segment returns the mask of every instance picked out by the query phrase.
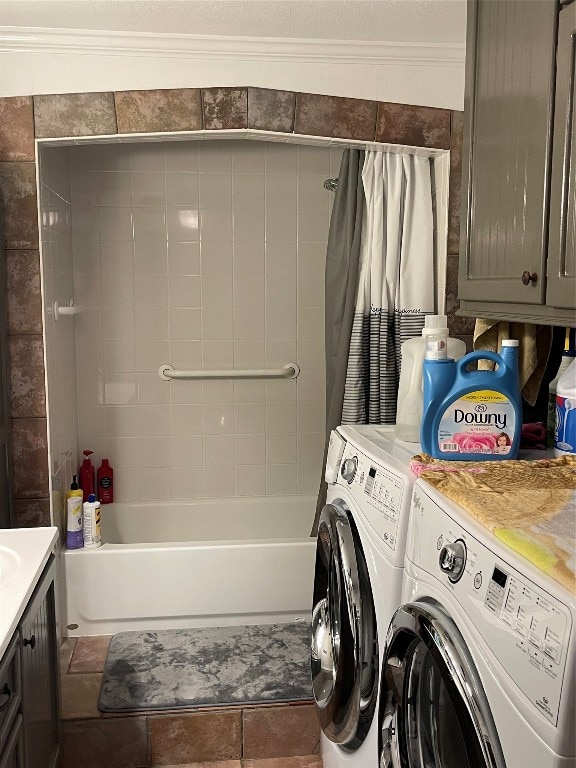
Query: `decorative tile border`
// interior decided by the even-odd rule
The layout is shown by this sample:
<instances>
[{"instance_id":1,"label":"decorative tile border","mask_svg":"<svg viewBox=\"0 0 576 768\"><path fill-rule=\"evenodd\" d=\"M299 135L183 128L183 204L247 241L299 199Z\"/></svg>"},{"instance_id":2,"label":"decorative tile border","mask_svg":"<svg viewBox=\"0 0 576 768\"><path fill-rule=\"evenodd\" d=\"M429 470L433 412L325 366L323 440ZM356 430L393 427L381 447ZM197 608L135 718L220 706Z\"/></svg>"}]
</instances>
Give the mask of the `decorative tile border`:
<instances>
[{"instance_id":1,"label":"decorative tile border","mask_svg":"<svg viewBox=\"0 0 576 768\"><path fill-rule=\"evenodd\" d=\"M117 132L114 98L112 93L82 93L78 94L66 94L34 96L34 111L35 133L36 138L60 136L77 136L99 134L113 134Z\"/></svg>"},{"instance_id":2,"label":"decorative tile border","mask_svg":"<svg viewBox=\"0 0 576 768\"><path fill-rule=\"evenodd\" d=\"M38 354L38 334L42 334L34 139L61 144L61 137L70 137L70 143L152 140L152 135L190 131L207 132L194 138L217 138L211 131L236 132L235 137L310 144L368 146L374 142L452 151L450 183L449 253L458 254L461 113L442 109L249 87L239 88L174 89L50 95L0 98L0 193L5 209L5 234L8 318L12 352L21 360L20 351L30 343ZM49 525L47 442L43 379L38 365L24 377L16 358L11 373L13 392L13 493L16 526ZM459 303L450 289L447 308L454 333L470 333L467 323L454 315ZM449 272L454 270L456 255L449 260ZM153 136L155 140L165 140L166 135ZM35 337L25 342L28 333Z\"/></svg>"},{"instance_id":3,"label":"decorative tile border","mask_svg":"<svg viewBox=\"0 0 576 768\"><path fill-rule=\"evenodd\" d=\"M18 97L0 98L0 161L34 161L34 122L32 97Z\"/></svg>"},{"instance_id":4,"label":"decorative tile border","mask_svg":"<svg viewBox=\"0 0 576 768\"><path fill-rule=\"evenodd\" d=\"M114 99L117 125L119 133L188 131L201 129L203 125L200 89L175 89L170 90L128 91L114 93Z\"/></svg>"}]
</instances>

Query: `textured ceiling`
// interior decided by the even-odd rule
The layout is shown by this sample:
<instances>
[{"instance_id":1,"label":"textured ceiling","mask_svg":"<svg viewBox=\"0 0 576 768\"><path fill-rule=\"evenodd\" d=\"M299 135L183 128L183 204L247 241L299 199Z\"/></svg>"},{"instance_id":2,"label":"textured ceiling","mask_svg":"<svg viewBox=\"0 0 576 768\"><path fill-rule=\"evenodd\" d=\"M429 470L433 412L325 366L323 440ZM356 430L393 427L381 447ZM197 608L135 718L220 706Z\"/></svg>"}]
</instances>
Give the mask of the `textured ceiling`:
<instances>
[{"instance_id":1,"label":"textured ceiling","mask_svg":"<svg viewBox=\"0 0 576 768\"><path fill-rule=\"evenodd\" d=\"M466 0L155 0L0 0L0 26L11 26L189 34L200 35L329 39L372 41L465 44Z\"/></svg>"}]
</instances>

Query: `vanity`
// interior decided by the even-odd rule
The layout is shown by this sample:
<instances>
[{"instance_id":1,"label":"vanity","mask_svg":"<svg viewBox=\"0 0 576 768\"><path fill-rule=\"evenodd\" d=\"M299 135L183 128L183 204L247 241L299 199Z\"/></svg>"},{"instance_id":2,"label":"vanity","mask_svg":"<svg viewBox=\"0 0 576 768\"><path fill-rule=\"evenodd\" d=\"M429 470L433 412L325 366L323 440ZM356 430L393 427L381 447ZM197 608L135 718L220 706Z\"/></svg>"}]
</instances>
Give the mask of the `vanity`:
<instances>
[{"instance_id":1,"label":"vanity","mask_svg":"<svg viewBox=\"0 0 576 768\"><path fill-rule=\"evenodd\" d=\"M0 529L0 768L53 768L57 764L60 743L58 648L56 627L54 590L55 560L54 548L58 537L58 529L53 527L30 529Z\"/></svg>"}]
</instances>

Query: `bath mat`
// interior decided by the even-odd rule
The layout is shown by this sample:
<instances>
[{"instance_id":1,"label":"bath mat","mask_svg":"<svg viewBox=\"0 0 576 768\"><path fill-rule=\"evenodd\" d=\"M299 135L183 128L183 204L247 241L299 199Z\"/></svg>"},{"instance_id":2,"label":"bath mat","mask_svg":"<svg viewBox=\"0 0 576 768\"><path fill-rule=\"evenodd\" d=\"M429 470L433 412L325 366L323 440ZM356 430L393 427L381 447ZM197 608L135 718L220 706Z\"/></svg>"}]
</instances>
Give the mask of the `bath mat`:
<instances>
[{"instance_id":1,"label":"bath mat","mask_svg":"<svg viewBox=\"0 0 576 768\"><path fill-rule=\"evenodd\" d=\"M118 712L306 700L312 698L309 659L310 655L309 627L307 623L284 624L131 632L124 632L114 635L110 643L97 707L104 712Z\"/></svg>"}]
</instances>

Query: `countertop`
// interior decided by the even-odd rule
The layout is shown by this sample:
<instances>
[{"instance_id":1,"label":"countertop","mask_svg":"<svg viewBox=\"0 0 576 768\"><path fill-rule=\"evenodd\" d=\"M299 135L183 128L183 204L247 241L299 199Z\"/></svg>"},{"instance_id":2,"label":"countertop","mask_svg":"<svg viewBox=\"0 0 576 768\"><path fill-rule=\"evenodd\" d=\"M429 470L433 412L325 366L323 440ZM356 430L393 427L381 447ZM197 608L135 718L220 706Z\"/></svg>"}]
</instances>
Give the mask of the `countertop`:
<instances>
[{"instance_id":1,"label":"countertop","mask_svg":"<svg viewBox=\"0 0 576 768\"><path fill-rule=\"evenodd\" d=\"M39 528L0 529L0 658L8 645L54 547L58 537L58 529L54 527L43 527Z\"/></svg>"}]
</instances>

